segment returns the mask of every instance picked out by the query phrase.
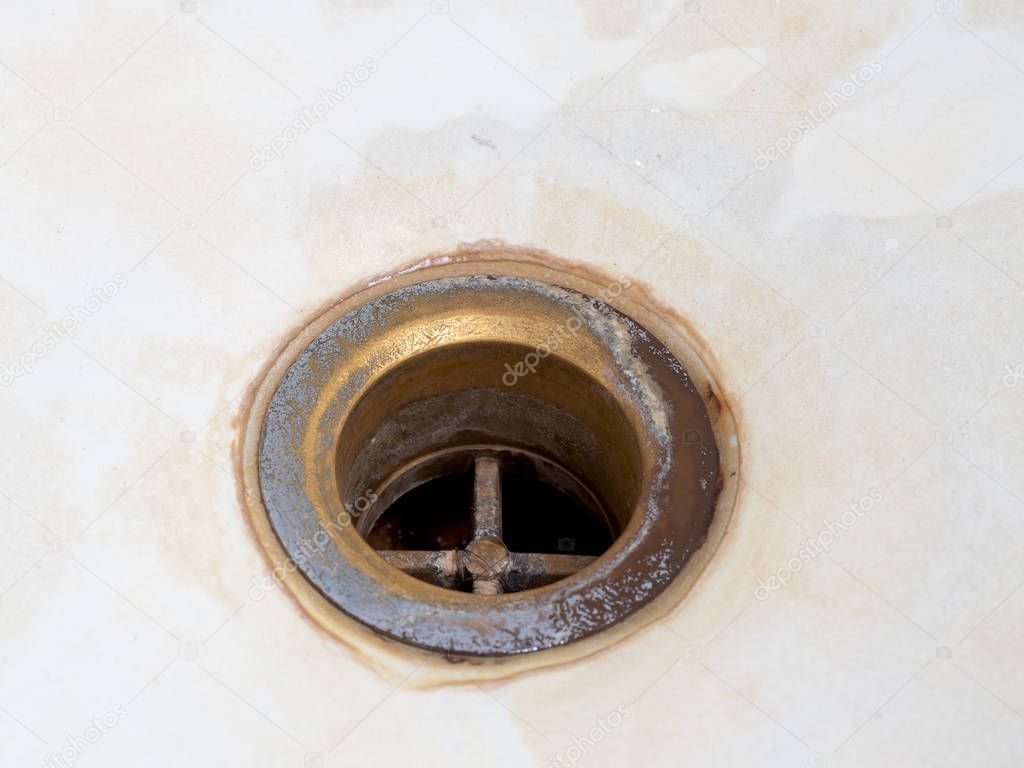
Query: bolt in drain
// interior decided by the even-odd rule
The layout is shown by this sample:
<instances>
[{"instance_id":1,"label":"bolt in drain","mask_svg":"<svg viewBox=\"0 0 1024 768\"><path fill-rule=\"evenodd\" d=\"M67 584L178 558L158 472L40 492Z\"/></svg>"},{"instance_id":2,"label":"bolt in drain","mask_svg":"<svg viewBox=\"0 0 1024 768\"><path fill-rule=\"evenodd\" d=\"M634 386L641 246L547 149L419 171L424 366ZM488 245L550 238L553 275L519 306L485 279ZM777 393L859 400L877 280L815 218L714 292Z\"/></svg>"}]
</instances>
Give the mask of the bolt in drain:
<instances>
[{"instance_id":1,"label":"bolt in drain","mask_svg":"<svg viewBox=\"0 0 1024 768\"><path fill-rule=\"evenodd\" d=\"M656 316L644 315L674 340L671 349L642 324L612 306L623 289L543 266L497 259L458 262L410 271L343 300L299 333L256 387L240 456L245 494L257 530L276 564L295 574L288 584L319 621L340 634L352 618L384 636L419 647L456 656L503 656L566 645L619 623L664 594L708 537L726 470L736 463L733 448L720 455L716 434L732 431L731 416L710 393L706 372L698 356Z\"/></svg>"}]
</instances>

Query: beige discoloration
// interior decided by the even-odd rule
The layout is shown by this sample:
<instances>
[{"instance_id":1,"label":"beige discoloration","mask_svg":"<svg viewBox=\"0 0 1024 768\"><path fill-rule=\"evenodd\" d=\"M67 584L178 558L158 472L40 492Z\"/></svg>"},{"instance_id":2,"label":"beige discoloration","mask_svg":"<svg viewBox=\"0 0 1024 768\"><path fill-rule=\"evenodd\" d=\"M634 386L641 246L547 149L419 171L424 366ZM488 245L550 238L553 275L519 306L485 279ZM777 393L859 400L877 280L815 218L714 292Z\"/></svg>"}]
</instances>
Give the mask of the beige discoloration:
<instances>
[{"instance_id":1,"label":"beige discoloration","mask_svg":"<svg viewBox=\"0 0 1024 768\"><path fill-rule=\"evenodd\" d=\"M741 764L755 754L768 764L803 765L821 751L830 766L1022 763L1018 712L1024 710L1024 665L1012 642L1024 619L1019 558L1012 557L1020 498L1020 389L1000 381L1020 359L1022 161L1018 135L1024 10L1016 0L957 0L946 14L932 1L892 4L703 0L698 14L678 3L449 4L449 13L428 14L423 3L244 7L200 1L197 15L163 4L125 9L105 1L83 10L11 3L3 31L1 156L3 364L28 349L43 328L119 268L131 287L0 396L5 433L1 488L0 605L4 754L13 765L35 765L101 713L95 702L131 701L130 716L84 758L102 765L135 763L155 740L167 747L153 761L190 765L216 745L238 760L298 766L303 752L284 730L329 764L451 764L461 746L489 765L545 764L623 702L633 714L580 761L586 765ZM241 391L288 334L351 285L393 280L403 266L489 240L528 245L609 276L630 276L630 300L656 308L670 330L691 323L725 409L738 409L745 484L714 557L683 599L658 608L645 626L537 669L453 665L424 659L354 627L344 643L329 634L280 586L262 603L245 597L251 580L270 570L255 529L241 519L231 458ZM328 122L368 163L318 126L260 172L248 171L247 157L362 55L377 56L382 69ZM755 584L872 486L886 499L833 550L835 564L821 558L763 605L752 598ZM757 150L784 135L801 112L870 58L885 62L883 73L764 173L752 169ZM180 645L206 640L197 664L180 657ZM68 554L58 547L106 509ZM181 214L198 216L197 230L177 229ZM722 81L699 78L723 61ZM174 230L134 273L126 271ZM70 561L86 563L109 587Z\"/></svg>"},{"instance_id":2,"label":"beige discoloration","mask_svg":"<svg viewBox=\"0 0 1024 768\"><path fill-rule=\"evenodd\" d=\"M604 6L581 2L578 7L583 16L585 24L585 32L590 36L615 40L634 37L641 38L645 35L649 38L678 13L673 6L663 0L653 0L653 2L635 3L620 3ZM637 5L647 6L642 16L638 16ZM637 23L644 19L647 24Z\"/></svg>"}]
</instances>

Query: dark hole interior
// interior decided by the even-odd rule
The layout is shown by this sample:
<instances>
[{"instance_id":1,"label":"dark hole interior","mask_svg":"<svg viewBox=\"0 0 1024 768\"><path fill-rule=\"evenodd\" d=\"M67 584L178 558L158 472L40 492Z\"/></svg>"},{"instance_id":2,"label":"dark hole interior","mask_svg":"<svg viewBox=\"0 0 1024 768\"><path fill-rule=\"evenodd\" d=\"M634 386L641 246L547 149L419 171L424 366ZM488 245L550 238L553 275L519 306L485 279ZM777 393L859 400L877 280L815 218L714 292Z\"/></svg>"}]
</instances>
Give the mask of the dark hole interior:
<instances>
[{"instance_id":1,"label":"dark hole interior","mask_svg":"<svg viewBox=\"0 0 1024 768\"><path fill-rule=\"evenodd\" d=\"M502 491L503 513L503 540L510 551L549 554L601 555L611 546L615 537L600 513L587 507L571 496L537 479L515 474L508 474L503 477Z\"/></svg>"},{"instance_id":2,"label":"dark hole interior","mask_svg":"<svg viewBox=\"0 0 1024 768\"><path fill-rule=\"evenodd\" d=\"M561 490L535 478L514 472L505 472L502 476L502 512L503 540L509 551L546 554L602 555L611 545L616 537L602 513ZM464 549L473 538L472 519L473 471L433 478L403 494L381 515L367 535L367 542L376 550L431 550Z\"/></svg>"},{"instance_id":3,"label":"dark hole interior","mask_svg":"<svg viewBox=\"0 0 1024 768\"><path fill-rule=\"evenodd\" d=\"M472 506L474 477L472 471L446 475L428 481L410 490L401 496L382 514L366 537L369 544L376 550L429 550L464 549L472 539Z\"/></svg>"}]
</instances>

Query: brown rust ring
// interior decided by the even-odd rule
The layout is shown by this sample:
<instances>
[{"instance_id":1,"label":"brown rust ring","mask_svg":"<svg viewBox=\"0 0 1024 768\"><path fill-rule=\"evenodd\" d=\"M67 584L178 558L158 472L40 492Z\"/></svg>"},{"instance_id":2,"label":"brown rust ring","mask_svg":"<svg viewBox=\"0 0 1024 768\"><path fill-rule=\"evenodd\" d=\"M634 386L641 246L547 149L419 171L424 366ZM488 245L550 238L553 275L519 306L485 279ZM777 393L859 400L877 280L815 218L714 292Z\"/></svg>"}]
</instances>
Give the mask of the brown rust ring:
<instances>
[{"instance_id":1,"label":"brown rust ring","mask_svg":"<svg viewBox=\"0 0 1024 768\"><path fill-rule=\"evenodd\" d=\"M339 304L287 347L271 375L260 384L266 406L250 415L261 420L258 434L245 442L243 462L255 467L244 482L246 497L263 511L280 545L303 578L340 612L387 637L428 650L466 657L515 655L560 646L583 639L630 616L663 593L706 539L722 484L714 426L698 387L671 350L643 327L608 304L576 290L540 280L504 274L481 263L481 274L421 271L414 281L388 291L370 290ZM468 348L530 349L548 338L553 328L572 317L582 318L579 331L519 384L530 396L554 397L560 407L572 408L573 393L553 394L549 388L565 379L545 379L542 368L576 370L599 383L632 432L628 441L636 453L634 466L620 468L622 474L636 474L632 508L626 511L622 533L605 555L570 577L538 589L486 597L448 590L415 579L392 568L368 546L349 514L365 494L373 495L372 481L350 478L338 468L356 466L362 446L345 444L347 421L370 390L408 361ZM475 386L500 391L509 386L503 366L478 366L471 375Z\"/></svg>"}]
</instances>

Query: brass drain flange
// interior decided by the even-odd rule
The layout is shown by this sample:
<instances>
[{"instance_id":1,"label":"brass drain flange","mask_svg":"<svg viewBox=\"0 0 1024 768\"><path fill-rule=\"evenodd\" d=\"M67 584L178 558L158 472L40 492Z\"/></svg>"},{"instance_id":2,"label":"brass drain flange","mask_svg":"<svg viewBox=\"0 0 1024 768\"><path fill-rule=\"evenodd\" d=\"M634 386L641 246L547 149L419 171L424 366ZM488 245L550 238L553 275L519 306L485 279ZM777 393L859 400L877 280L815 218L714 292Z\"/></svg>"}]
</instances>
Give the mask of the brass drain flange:
<instances>
[{"instance_id":1,"label":"brass drain flange","mask_svg":"<svg viewBox=\"0 0 1024 768\"><path fill-rule=\"evenodd\" d=\"M352 620L401 643L456 657L510 656L567 645L618 624L666 593L708 537L737 463L732 417L715 394L702 359L669 322L650 314L659 335L635 316L647 312L628 298L628 280L601 281L546 265L492 257L466 257L409 270L356 292L326 310L287 344L257 384L244 426L240 463L244 495L254 523L277 568L292 574L291 587L315 617L338 633ZM589 552L561 551L574 525L601 529ZM468 472L471 494L464 498L446 490L423 496L429 483ZM433 531L415 548L403 547L401 525ZM502 473L541 495L503 493ZM436 532L429 527L440 519L455 521ZM719 451L723 434L731 444Z\"/></svg>"}]
</instances>

